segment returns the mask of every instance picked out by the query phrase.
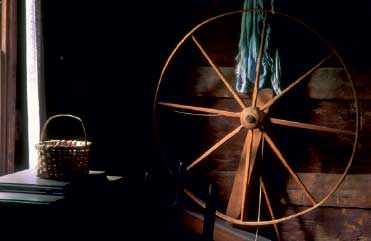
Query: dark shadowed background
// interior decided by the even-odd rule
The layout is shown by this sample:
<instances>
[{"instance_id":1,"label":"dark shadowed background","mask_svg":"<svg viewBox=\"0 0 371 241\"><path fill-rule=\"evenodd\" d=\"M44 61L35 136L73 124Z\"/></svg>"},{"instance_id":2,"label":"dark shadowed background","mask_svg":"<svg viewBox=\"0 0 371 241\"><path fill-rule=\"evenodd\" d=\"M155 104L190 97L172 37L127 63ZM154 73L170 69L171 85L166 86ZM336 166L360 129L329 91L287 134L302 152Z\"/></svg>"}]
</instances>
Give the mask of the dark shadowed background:
<instances>
[{"instance_id":1,"label":"dark shadowed background","mask_svg":"<svg viewBox=\"0 0 371 241\"><path fill-rule=\"evenodd\" d=\"M151 112L154 90L161 70L166 58L185 33L202 20L221 13L242 8L243 1L202 0L170 1L54 1L43 1L43 16L47 116L59 113L71 113L82 117L86 125L89 139L93 142L92 168L106 170L112 173L129 175L141 173L147 169L159 168L157 151L153 144ZM295 16L312 26L334 45L350 66L355 69L370 68L370 37L367 33L371 9L369 1L340 2L336 1L303 1L275 0L276 10ZM62 128L61 135L66 134L66 129Z\"/></svg>"}]
</instances>

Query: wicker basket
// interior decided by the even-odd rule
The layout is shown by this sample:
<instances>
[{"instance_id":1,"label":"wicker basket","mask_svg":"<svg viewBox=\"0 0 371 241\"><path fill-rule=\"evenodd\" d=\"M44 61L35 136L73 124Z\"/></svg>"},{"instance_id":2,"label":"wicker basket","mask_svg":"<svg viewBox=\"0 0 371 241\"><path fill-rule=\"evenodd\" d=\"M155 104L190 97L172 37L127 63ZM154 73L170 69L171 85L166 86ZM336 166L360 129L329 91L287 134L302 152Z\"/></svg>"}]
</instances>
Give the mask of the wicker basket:
<instances>
[{"instance_id":1,"label":"wicker basket","mask_svg":"<svg viewBox=\"0 0 371 241\"><path fill-rule=\"evenodd\" d=\"M38 152L37 169L37 176L42 178L55 179L67 179L84 176L89 173L89 159L91 142L88 142L85 127L81 119L75 116L67 114L60 114L51 117L46 121L42 129L40 139L40 143L35 145ZM51 120L61 117L68 117L73 118L79 121L83 129L85 138L84 141L74 140L49 140L45 141L45 132L47 127Z\"/></svg>"}]
</instances>

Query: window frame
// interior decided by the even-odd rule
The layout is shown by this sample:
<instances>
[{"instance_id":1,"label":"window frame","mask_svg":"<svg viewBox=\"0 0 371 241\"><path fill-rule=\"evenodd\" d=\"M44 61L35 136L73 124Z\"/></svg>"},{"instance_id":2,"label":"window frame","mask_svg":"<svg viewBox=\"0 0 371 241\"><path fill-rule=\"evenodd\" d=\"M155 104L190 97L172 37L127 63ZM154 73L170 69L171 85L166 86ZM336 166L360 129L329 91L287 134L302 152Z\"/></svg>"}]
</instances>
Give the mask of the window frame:
<instances>
[{"instance_id":1,"label":"window frame","mask_svg":"<svg viewBox=\"0 0 371 241\"><path fill-rule=\"evenodd\" d=\"M2 175L14 172L15 146L16 122L16 76L17 54L17 0L2 0L1 11L1 39L0 62L0 175Z\"/></svg>"}]
</instances>

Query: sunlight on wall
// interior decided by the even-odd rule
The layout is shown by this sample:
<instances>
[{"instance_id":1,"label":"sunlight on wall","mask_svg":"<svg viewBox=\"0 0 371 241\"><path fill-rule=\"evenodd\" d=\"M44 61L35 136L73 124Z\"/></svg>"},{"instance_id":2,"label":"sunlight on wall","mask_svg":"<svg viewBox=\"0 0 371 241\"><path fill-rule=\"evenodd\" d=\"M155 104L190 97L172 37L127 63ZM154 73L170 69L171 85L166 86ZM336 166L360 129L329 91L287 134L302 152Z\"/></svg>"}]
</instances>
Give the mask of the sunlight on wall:
<instances>
[{"instance_id":1,"label":"sunlight on wall","mask_svg":"<svg viewBox=\"0 0 371 241\"><path fill-rule=\"evenodd\" d=\"M27 71L26 69L27 77L27 106L28 128L28 133L29 167L32 168L36 167L37 159L37 152L35 148L35 144L39 143L40 127L40 114L39 91L39 75L40 77L39 68L39 63L38 38L36 28L37 15L36 4L36 0L25 0L26 24L26 59Z\"/></svg>"}]
</instances>

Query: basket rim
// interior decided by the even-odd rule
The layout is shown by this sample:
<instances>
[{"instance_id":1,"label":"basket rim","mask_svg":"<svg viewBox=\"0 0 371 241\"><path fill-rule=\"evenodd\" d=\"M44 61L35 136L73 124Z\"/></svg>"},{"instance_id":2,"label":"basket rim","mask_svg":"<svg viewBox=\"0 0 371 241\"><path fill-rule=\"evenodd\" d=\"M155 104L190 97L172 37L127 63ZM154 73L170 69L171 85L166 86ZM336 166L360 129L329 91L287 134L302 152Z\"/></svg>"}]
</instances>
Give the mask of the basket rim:
<instances>
[{"instance_id":1,"label":"basket rim","mask_svg":"<svg viewBox=\"0 0 371 241\"><path fill-rule=\"evenodd\" d=\"M76 149L89 148L92 144L93 143L89 141L75 140L67 140L63 139L63 140L54 139L52 140L40 141L39 143L35 144L35 146L37 149L42 148L55 148L72 149ZM77 143L82 143L82 145L70 146L66 146L50 144L50 143L54 143L58 141L73 141Z\"/></svg>"}]
</instances>

